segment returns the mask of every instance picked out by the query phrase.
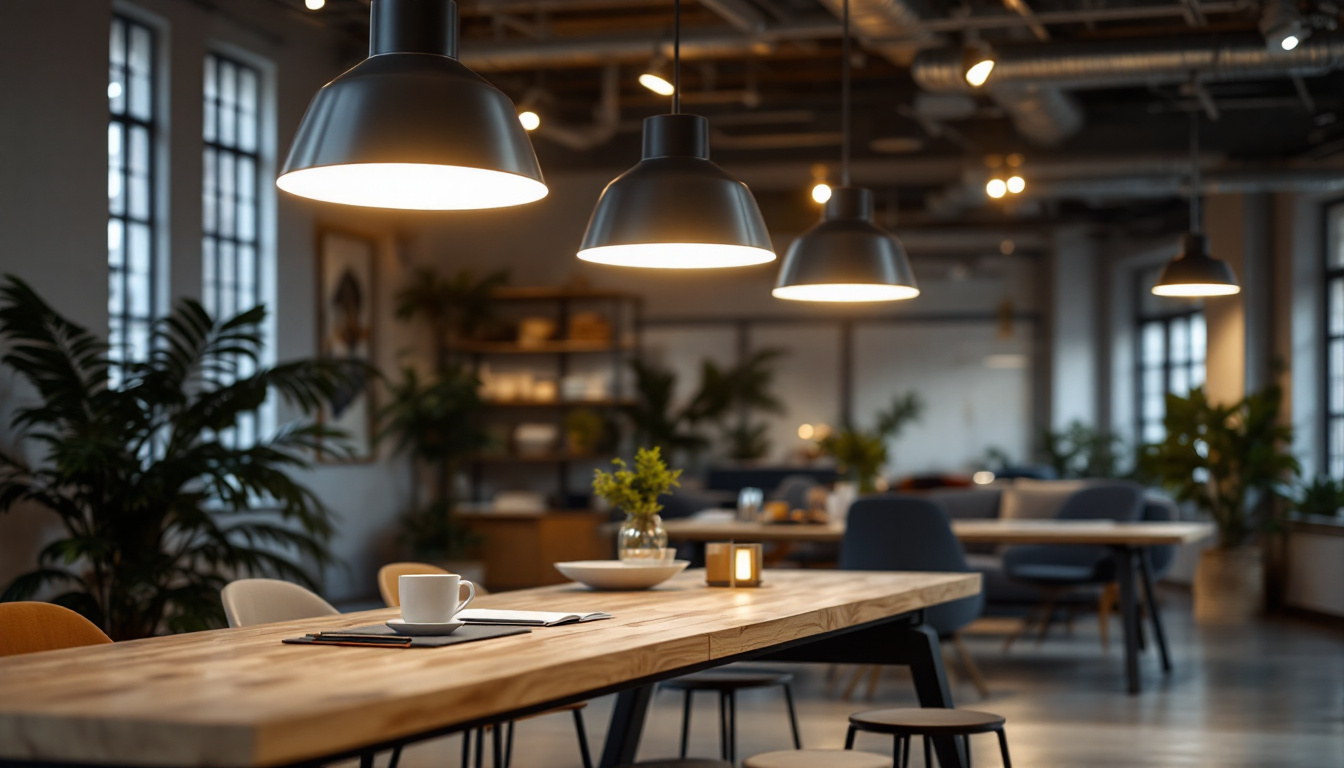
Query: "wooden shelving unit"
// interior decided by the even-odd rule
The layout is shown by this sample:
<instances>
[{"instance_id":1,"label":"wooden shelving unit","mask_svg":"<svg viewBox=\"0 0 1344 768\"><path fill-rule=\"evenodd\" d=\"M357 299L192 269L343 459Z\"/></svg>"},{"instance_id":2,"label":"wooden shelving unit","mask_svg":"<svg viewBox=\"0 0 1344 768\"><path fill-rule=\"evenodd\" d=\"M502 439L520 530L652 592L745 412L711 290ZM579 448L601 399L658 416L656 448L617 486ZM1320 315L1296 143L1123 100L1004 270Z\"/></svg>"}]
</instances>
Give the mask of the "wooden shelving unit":
<instances>
[{"instance_id":1,"label":"wooden shelving unit","mask_svg":"<svg viewBox=\"0 0 1344 768\"><path fill-rule=\"evenodd\" d=\"M591 368L602 355L608 355L610 384L607 396L599 398L533 400L529 399L488 400L484 403L488 423L516 426L518 416L525 414L529 421L555 423L560 437L555 450L542 453L487 452L472 459L472 500L482 502L482 487L489 473L511 466L555 466L555 499L562 502L570 493L569 473L573 464L602 462L606 456L572 454L563 447L565 417L570 411L584 407L614 414L623 406L634 402L629 362L640 354L643 302L640 296L622 291L533 287L502 288L493 295L501 314L547 317L555 322L558 338L529 343L513 341L457 341L449 351L479 373L482 366L497 357L516 367L520 360L531 372L559 383L576 370L576 359ZM610 340L567 339L571 317L578 311L599 312L611 327Z\"/></svg>"}]
</instances>

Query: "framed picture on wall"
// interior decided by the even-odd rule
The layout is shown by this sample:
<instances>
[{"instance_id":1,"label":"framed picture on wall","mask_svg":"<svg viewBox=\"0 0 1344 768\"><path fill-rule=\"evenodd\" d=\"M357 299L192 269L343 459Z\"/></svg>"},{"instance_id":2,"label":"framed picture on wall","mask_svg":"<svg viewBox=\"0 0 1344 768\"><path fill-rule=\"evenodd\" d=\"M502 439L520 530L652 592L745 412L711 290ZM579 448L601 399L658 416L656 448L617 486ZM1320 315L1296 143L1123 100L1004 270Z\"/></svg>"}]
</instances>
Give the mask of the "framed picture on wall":
<instances>
[{"instance_id":1,"label":"framed picture on wall","mask_svg":"<svg viewBox=\"0 0 1344 768\"><path fill-rule=\"evenodd\" d=\"M319 230L317 254L319 354L327 358L368 365L374 364L376 241L371 237L337 229ZM375 409L372 377L361 372L352 385L337 392L331 404L323 408L320 417L323 424L346 432L351 450L349 454L319 452L318 460L327 463L369 462L375 458L373 446Z\"/></svg>"}]
</instances>

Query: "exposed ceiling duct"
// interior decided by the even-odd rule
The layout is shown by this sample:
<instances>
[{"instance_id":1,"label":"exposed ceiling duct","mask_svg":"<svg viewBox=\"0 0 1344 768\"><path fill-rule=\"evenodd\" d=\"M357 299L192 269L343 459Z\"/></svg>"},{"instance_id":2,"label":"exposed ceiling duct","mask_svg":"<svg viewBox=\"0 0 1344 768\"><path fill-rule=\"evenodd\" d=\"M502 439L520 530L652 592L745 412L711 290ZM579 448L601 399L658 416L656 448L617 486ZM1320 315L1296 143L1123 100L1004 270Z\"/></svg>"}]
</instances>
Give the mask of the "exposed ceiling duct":
<instances>
[{"instance_id":1,"label":"exposed ceiling duct","mask_svg":"<svg viewBox=\"0 0 1344 768\"><path fill-rule=\"evenodd\" d=\"M1293 51L1269 51L1262 36L1253 34L1175 38L1158 38L1134 41L1108 40L1003 46L996 48L994 72L987 87L1039 87L1073 89L1178 83L1194 78L1204 81L1248 80L1319 74L1344 66L1344 36L1319 34L1304 41ZM913 62L912 75L918 85L931 92L966 92L972 90L962 75L962 57L959 49L923 50Z\"/></svg>"},{"instance_id":2,"label":"exposed ceiling duct","mask_svg":"<svg viewBox=\"0 0 1344 768\"><path fill-rule=\"evenodd\" d=\"M1038 84L1032 84L1028 87L985 88L986 92L1006 111L1021 136L1038 145L1054 145L1076 132L1083 124L1082 110L1071 97L1057 90ZM915 50L939 44L940 38L924 28L919 14L902 0L852 0L850 5L852 22L865 46L899 65L909 65ZM939 53L953 51L956 55L956 76L968 90L961 72L961 48L942 48ZM823 4L838 14L841 4L840 0L822 0ZM920 54L913 60L918 61L925 55Z\"/></svg>"},{"instance_id":3,"label":"exposed ceiling duct","mask_svg":"<svg viewBox=\"0 0 1344 768\"><path fill-rule=\"evenodd\" d=\"M615 136L620 126L619 81L619 66L608 64L603 73L601 98L594 112L594 123L583 127L556 125L549 121L544 122L538 131L539 135L575 151L586 151L605 143Z\"/></svg>"}]
</instances>

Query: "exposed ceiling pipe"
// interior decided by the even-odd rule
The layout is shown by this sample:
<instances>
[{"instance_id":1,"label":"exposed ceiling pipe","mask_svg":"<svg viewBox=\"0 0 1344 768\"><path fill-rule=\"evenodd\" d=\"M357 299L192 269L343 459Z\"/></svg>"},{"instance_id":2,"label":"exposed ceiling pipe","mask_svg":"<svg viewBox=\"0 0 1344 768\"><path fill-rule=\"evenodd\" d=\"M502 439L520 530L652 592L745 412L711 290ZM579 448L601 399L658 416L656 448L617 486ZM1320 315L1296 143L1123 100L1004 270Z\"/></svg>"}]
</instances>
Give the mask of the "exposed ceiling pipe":
<instances>
[{"instance_id":1,"label":"exposed ceiling pipe","mask_svg":"<svg viewBox=\"0 0 1344 768\"><path fill-rule=\"evenodd\" d=\"M578 127L556 125L550 121L543 122L538 131L540 136L560 144L574 151L586 151L607 142L615 136L620 126L619 81L619 67L613 64L607 66L603 71L601 95L598 105L594 111L594 123L588 126Z\"/></svg>"},{"instance_id":2,"label":"exposed ceiling pipe","mask_svg":"<svg viewBox=\"0 0 1344 768\"><path fill-rule=\"evenodd\" d=\"M898 65L909 65L915 49L938 44L939 38L927 29L917 12L901 0L851 0L851 19L860 40L870 49L878 52ZM1078 104L1065 94L1045 87L1034 86L1030 88L985 88L986 92L1003 108L1023 137L1037 145L1053 145L1077 131L1083 123L1083 114ZM957 53L957 77L966 85L961 73L961 48L953 48ZM821 0L826 7L838 12L841 0Z\"/></svg>"},{"instance_id":3,"label":"exposed ceiling pipe","mask_svg":"<svg viewBox=\"0 0 1344 768\"><path fill-rule=\"evenodd\" d=\"M1205 81L1249 80L1318 74L1344 66L1344 36L1320 33L1305 40L1292 51L1269 51L1261 35L1245 34L1121 41L1055 42L1048 45L1032 44L1001 46L996 50L996 64L988 87L1027 86L1073 89L1165 84L1189 81L1193 77ZM912 67L912 76L921 87L932 92L971 91L963 76L960 49L945 48L920 52Z\"/></svg>"}]
</instances>

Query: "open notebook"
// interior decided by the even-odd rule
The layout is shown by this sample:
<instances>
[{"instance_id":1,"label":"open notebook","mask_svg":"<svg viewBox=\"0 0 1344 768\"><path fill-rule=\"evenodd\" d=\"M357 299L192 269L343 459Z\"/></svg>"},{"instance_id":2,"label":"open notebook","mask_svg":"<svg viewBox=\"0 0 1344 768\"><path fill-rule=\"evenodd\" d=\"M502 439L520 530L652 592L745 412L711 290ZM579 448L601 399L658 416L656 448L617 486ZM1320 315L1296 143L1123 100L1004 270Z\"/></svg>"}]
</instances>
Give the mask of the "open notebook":
<instances>
[{"instance_id":1,"label":"open notebook","mask_svg":"<svg viewBox=\"0 0 1344 768\"><path fill-rule=\"evenodd\" d=\"M454 619L471 624L510 625L521 626L551 626L613 618L610 614L603 612L579 613L509 610L467 609L455 614Z\"/></svg>"}]
</instances>

